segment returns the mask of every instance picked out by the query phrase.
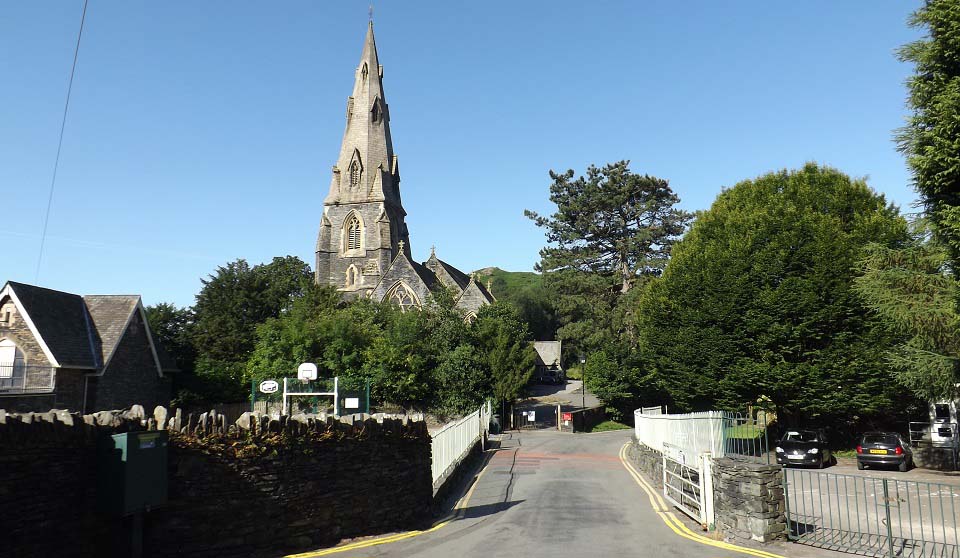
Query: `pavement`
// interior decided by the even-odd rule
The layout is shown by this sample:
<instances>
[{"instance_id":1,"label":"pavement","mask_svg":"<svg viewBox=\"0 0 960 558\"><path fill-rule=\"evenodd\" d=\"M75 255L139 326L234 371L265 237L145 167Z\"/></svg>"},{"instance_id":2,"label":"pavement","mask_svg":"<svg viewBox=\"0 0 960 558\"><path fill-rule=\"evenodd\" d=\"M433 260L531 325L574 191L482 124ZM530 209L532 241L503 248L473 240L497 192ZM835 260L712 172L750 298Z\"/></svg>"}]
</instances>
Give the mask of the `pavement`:
<instances>
[{"instance_id":1,"label":"pavement","mask_svg":"<svg viewBox=\"0 0 960 558\"><path fill-rule=\"evenodd\" d=\"M573 434L544 430L505 433L485 457L485 465L465 489L456 514L428 530L395 535L363 542L299 555L303 558L331 555L341 557L487 558L491 557L554 558L558 556L613 557L643 556L673 558L783 557L816 558L850 556L787 543L739 548L712 539L691 521L655 502L656 497L622 463L619 450L630 440L630 430L588 434Z\"/></svg>"}]
</instances>

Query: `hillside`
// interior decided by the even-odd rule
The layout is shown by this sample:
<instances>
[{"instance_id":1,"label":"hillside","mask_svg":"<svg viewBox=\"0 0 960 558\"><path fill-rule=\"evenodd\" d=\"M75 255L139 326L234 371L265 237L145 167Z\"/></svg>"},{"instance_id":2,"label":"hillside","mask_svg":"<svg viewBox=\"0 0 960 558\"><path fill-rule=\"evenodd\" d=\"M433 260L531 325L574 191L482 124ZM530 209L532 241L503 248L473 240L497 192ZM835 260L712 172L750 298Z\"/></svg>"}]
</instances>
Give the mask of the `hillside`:
<instances>
[{"instance_id":1,"label":"hillside","mask_svg":"<svg viewBox=\"0 0 960 558\"><path fill-rule=\"evenodd\" d=\"M473 271L484 286L489 278L492 282L492 294L499 299L515 300L520 293L528 288L538 289L542 284L542 276L533 272L518 272L506 271L496 267L488 267Z\"/></svg>"},{"instance_id":2,"label":"hillside","mask_svg":"<svg viewBox=\"0 0 960 558\"><path fill-rule=\"evenodd\" d=\"M489 267L474 271L480 281L486 284L490 280L492 294L500 301L514 305L528 324L534 339L543 340L551 340L555 338L558 325L556 313L548 293L543 287L542 275L532 272L512 272L493 267Z\"/></svg>"}]
</instances>

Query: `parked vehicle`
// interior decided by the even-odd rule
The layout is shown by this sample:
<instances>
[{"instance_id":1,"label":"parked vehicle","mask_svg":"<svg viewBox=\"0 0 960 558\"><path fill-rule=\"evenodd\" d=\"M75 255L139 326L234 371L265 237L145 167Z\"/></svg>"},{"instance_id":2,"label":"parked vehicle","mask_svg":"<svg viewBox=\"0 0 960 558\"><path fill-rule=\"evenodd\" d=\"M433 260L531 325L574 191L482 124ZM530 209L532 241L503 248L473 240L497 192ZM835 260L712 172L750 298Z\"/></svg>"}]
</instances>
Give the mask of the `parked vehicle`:
<instances>
[{"instance_id":1,"label":"parked vehicle","mask_svg":"<svg viewBox=\"0 0 960 558\"><path fill-rule=\"evenodd\" d=\"M858 469L862 470L867 466L897 466L901 472L906 472L912 464L912 451L908 442L896 432L870 432L863 435L856 449L857 453L857 463Z\"/></svg>"},{"instance_id":2,"label":"parked vehicle","mask_svg":"<svg viewBox=\"0 0 960 558\"><path fill-rule=\"evenodd\" d=\"M775 449L778 463L784 465L799 465L814 466L822 468L833 463L833 455L828 446L828 440L823 430L787 430Z\"/></svg>"}]
</instances>

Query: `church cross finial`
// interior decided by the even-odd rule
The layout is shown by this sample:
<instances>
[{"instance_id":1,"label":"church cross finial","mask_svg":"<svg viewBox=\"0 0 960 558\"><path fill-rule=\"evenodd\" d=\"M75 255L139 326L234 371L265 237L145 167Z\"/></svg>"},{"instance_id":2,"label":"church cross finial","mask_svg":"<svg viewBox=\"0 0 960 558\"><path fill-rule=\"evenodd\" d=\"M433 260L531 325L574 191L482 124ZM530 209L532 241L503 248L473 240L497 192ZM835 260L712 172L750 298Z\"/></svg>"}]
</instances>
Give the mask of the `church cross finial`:
<instances>
[{"instance_id":1,"label":"church cross finial","mask_svg":"<svg viewBox=\"0 0 960 558\"><path fill-rule=\"evenodd\" d=\"M370 4L369 9L369 20L372 24L373 21L373 19L374 9L373 4Z\"/></svg>"},{"instance_id":2,"label":"church cross finial","mask_svg":"<svg viewBox=\"0 0 960 558\"><path fill-rule=\"evenodd\" d=\"M435 256L435 245L431 245L431 256Z\"/></svg>"},{"instance_id":3,"label":"church cross finial","mask_svg":"<svg viewBox=\"0 0 960 558\"><path fill-rule=\"evenodd\" d=\"M401 253L404 251L405 243L402 239L398 243L398 249Z\"/></svg>"}]
</instances>

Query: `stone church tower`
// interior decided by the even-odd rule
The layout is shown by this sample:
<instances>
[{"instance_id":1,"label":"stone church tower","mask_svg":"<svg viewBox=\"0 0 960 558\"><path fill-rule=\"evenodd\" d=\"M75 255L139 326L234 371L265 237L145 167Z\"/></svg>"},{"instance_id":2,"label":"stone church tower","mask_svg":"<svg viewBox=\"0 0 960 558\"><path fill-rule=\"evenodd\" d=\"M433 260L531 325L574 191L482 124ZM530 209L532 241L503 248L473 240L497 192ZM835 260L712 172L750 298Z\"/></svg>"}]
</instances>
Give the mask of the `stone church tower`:
<instances>
[{"instance_id":1,"label":"stone church tower","mask_svg":"<svg viewBox=\"0 0 960 558\"><path fill-rule=\"evenodd\" d=\"M389 123L390 117L382 86L383 68L379 64L371 21L368 29L352 93L347 102L346 125L339 156L333 169L329 192L325 200L316 249L316 280L318 284L331 284L350 295L365 295L375 287L400 250L410 258L409 237L399 191L400 178L397 159L393 152Z\"/></svg>"}]
</instances>

